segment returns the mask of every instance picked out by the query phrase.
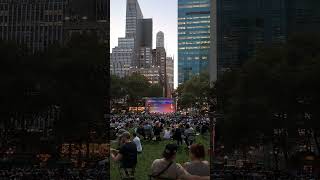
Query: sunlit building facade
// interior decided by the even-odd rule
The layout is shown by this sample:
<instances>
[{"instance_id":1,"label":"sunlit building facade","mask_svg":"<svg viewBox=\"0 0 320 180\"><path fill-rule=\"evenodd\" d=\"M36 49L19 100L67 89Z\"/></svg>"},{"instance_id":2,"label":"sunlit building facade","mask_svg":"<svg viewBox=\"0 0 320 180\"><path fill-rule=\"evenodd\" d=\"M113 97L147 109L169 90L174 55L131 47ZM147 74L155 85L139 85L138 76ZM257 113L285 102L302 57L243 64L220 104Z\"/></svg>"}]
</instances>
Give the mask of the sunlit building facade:
<instances>
[{"instance_id":1,"label":"sunlit building facade","mask_svg":"<svg viewBox=\"0 0 320 180\"><path fill-rule=\"evenodd\" d=\"M194 75L198 75L203 71L207 71L209 55L210 45L210 0L178 0L178 80L179 84L180 84L188 80Z\"/></svg>"}]
</instances>

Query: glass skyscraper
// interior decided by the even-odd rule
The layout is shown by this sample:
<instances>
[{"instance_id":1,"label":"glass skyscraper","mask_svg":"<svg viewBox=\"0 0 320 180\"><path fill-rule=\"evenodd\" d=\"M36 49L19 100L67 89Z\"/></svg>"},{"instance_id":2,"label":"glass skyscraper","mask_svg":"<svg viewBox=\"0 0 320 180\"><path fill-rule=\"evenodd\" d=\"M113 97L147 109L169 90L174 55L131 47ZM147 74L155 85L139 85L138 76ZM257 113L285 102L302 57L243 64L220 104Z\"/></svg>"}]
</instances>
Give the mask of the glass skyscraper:
<instances>
[{"instance_id":1,"label":"glass skyscraper","mask_svg":"<svg viewBox=\"0 0 320 180\"><path fill-rule=\"evenodd\" d=\"M180 84L190 79L193 75L197 75L204 71L208 71L208 64L210 45L210 0L178 0L178 80L179 84Z\"/></svg>"},{"instance_id":2,"label":"glass skyscraper","mask_svg":"<svg viewBox=\"0 0 320 180\"><path fill-rule=\"evenodd\" d=\"M212 0L216 3L213 15L214 14L216 18L216 29L212 29L212 33L216 33L215 44L211 44L216 47L216 62L218 75L231 69L238 69L247 60L255 57L258 49L262 47L273 47L282 46L292 34L303 32L310 33L317 32L320 28L320 12L318 8L320 5L320 1L316 0Z\"/></svg>"}]
</instances>

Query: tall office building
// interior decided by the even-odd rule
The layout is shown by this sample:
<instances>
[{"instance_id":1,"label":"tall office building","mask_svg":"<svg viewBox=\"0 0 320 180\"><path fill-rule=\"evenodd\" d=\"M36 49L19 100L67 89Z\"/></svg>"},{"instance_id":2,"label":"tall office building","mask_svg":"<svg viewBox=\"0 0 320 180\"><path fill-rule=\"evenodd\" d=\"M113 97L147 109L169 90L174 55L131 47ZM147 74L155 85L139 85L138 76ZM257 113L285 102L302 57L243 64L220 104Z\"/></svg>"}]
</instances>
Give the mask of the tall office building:
<instances>
[{"instance_id":1,"label":"tall office building","mask_svg":"<svg viewBox=\"0 0 320 180\"><path fill-rule=\"evenodd\" d=\"M178 80L179 84L180 84L190 79L193 75L197 75L204 71L208 71L208 59L210 47L210 0L178 0Z\"/></svg>"},{"instance_id":2,"label":"tall office building","mask_svg":"<svg viewBox=\"0 0 320 180\"><path fill-rule=\"evenodd\" d=\"M255 56L258 48L260 47L273 47L280 46L285 43L290 35L299 32L315 32L320 30L320 13L318 9L320 6L320 2L316 0L306 0L302 1L298 0L248 0L244 1L240 0L230 0L226 1L222 0L212 0L212 19L217 19L211 24L216 28L212 28L211 34L218 39L212 39L212 52L211 56L213 64L210 71L216 71L211 75L216 77L220 74L230 69L239 68L246 60Z\"/></svg>"},{"instance_id":3,"label":"tall office building","mask_svg":"<svg viewBox=\"0 0 320 180\"><path fill-rule=\"evenodd\" d=\"M125 76L130 75L130 72L136 71L137 70L128 71L128 75L127 71L129 67L133 69L140 68L148 68L152 66L152 38L153 24L152 19L143 19L143 17L139 4L137 0L127 0L126 17L126 33L125 38L119 38L118 47L115 47L112 52L110 67L112 71L111 73L121 77ZM121 51L126 52L126 55L121 55ZM131 57L130 62L127 58ZM127 42L120 42L125 41Z\"/></svg>"},{"instance_id":4,"label":"tall office building","mask_svg":"<svg viewBox=\"0 0 320 180\"><path fill-rule=\"evenodd\" d=\"M119 38L118 41L118 46L113 48L112 51L110 58L110 73L119 77L124 77L130 75L130 68L132 67L134 56L135 58L134 47L134 39L132 38Z\"/></svg>"},{"instance_id":5,"label":"tall office building","mask_svg":"<svg viewBox=\"0 0 320 180\"><path fill-rule=\"evenodd\" d=\"M139 19L137 24L136 39L136 50L138 51L137 54L136 62L134 64L135 66L140 67L147 68L151 66L152 64L152 53L153 27L153 23L152 19Z\"/></svg>"},{"instance_id":6,"label":"tall office building","mask_svg":"<svg viewBox=\"0 0 320 180\"><path fill-rule=\"evenodd\" d=\"M66 7L66 0L49 1L51 0L41 0L37 1L29 0L22 0L18 1L10 0L0 0L0 39L7 41L14 41L19 44L22 44L26 46L33 52L44 49L50 44L57 42L62 43L63 39L63 29L64 11Z\"/></svg>"},{"instance_id":7,"label":"tall office building","mask_svg":"<svg viewBox=\"0 0 320 180\"><path fill-rule=\"evenodd\" d=\"M136 36L137 27L138 21L139 19L143 19L143 15L138 2L137 0L127 0L126 13L126 37L129 38L135 38Z\"/></svg>"},{"instance_id":8,"label":"tall office building","mask_svg":"<svg viewBox=\"0 0 320 180\"><path fill-rule=\"evenodd\" d=\"M174 90L174 59L171 57L167 57L166 60L166 76L167 82L166 87L167 85L167 91L166 96L170 98L172 97L172 94Z\"/></svg>"},{"instance_id":9,"label":"tall office building","mask_svg":"<svg viewBox=\"0 0 320 180\"><path fill-rule=\"evenodd\" d=\"M315 33L319 32L320 28L320 10L319 12L320 5L320 1L316 0L303 0L305 1L297 0L287 0L288 16L288 33L289 35L293 33L300 32Z\"/></svg>"},{"instance_id":10,"label":"tall office building","mask_svg":"<svg viewBox=\"0 0 320 180\"><path fill-rule=\"evenodd\" d=\"M109 38L107 22L109 14L108 0L36 0L0 0L0 39L8 41L15 41L16 43L25 45L33 52L43 50L53 43L62 43L67 40L68 34L75 29L79 31L79 27L83 30L92 30L101 29L99 32L105 40Z\"/></svg>"},{"instance_id":11,"label":"tall office building","mask_svg":"<svg viewBox=\"0 0 320 180\"><path fill-rule=\"evenodd\" d=\"M164 47L164 33L161 31L160 30L157 34L156 45L157 45L154 54L155 52L154 59L154 65L160 67L160 71L162 78L163 83L165 84L166 82L166 51Z\"/></svg>"},{"instance_id":12,"label":"tall office building","mask_svg":"<svg viewBox=\"0 0 320 180\"><path fill-rule=\"evenodd\" d=\"M131 72L130 69L137 64L137 60L138 56L137 55L140 49L139 47L140 41L137 41L137 32L139 22L143 17L140 7L137 0L127 0L126 11L126 33L124 38L118 38L118 46L112 49L112 52L110 58L110 66L111 74L116 75L120 77L124 77L130 75Z\"/></svg>"},{"instance_id":13,"label":"tall office building","mask_svg":"<svg viewBox=\"0 0 320 180\"><path fill-rule=\"evenodd\" d=\"M223 72L229 69L236 68L249 58L255 55L257 49L261 46L271 46L269 45L277 46L281 45L287 39L287 18L286 0L250 0L246 1L232 0L229 1L217 0L217 32L217 66L218 72Z\"/></svg>"},{"instance_id":14,"label":"tall office building","mask_svg":"<svg viewBox=\"0 0 320 180\"><path fill-rule=\"evenodd\" d=\"M156 48L160 47L164 47L164 33L161 31L159 31L156 36Z\"/></svg>"},{"instance_id":15,"label":"tall office building","mask_svg":"<svg viewBox=\"0 0 320 180\"><path fill-rule=\"evenodd\" d=\"M109 0L66 0L67 4L65 11L64 26L64 32L65 36L64 39L67 40L75 33L80 33L78 34L87 33L95 33L98 37L101 43L107 43L109 36L109 10L108 6Z\"/></svg>"}]
</instances>

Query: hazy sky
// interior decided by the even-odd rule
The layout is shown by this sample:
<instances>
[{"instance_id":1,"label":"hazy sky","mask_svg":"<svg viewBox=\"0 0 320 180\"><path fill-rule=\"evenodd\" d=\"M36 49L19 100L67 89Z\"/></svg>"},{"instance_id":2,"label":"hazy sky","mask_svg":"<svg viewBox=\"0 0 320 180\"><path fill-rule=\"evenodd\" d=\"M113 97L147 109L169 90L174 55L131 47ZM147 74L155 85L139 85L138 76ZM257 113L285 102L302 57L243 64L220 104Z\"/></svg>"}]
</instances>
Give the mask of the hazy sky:
<instances>
[{"instance_id":1,"label":"hazy sky","mask_svg":"<svg viewBox=\"0 0 320 180\"><path fill-rule=\"evenodd\" d=\"M167 56L174 56L175 62L175 87L177 84L177 0L138 0L141 10L143 14L144 18L153 18L153 49L156 45L156 33L163 30L165 38L165 45ZM111 7L110 18L110 37L110 53L112 48L118 45L118 37L125 37L125 30L126 8L126 0L111 0L110 3Z\"/></svg>"}]
</instances>

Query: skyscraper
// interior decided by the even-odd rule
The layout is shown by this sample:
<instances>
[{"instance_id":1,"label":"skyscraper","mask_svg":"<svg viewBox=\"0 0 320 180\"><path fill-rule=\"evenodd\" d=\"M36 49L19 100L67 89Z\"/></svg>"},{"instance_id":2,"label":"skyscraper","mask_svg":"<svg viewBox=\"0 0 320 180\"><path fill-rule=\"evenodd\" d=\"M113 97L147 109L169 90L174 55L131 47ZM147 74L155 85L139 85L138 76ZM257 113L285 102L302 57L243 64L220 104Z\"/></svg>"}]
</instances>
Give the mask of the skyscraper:
<instances>
[{"instance_id":1,"label":"skyscraper","mask_svg":"<svg viewBox=\"0 0 320 180\"><path fill-rule=\"evenodd\" d=\"M171 57L167 57L166 60L166 74L167 88L167 92L166 96L170 98L171 97L174 90L174 59Z\"/></svg>"},{"instance_id":2,"label":"skyscraper","mask_svg":"<svg viewBox=\"0 0 320 180\"><path fill-rule=\"evenodd\" d=\"M178 0L178 80L179 84L180 84L188 80L194 75L200 74L203 71L208 71L208 59L210 47L210 0Z\"/></svg>"},{"instance_id":3,"label":"skyscraper","mask_svg":"<svg viewBox=\"0 0 320 180\"><path fill-rule=\"evenodd\" d=\"M137 24L136 39L136 50L138 50L136 61L134 64L135 66L140 67L147 68L151 66L152 64L152 43L153 37L152 39L153 33L153 23L152 19L139 19Z\"/></svg>"},{"instance_id":4,"label":"skyscraper","mask_svg":"<svg viewBox=\"0 0 320 180\"><path fill-rule=\"evenodd\" d=\"M66 0L67 4L65 12L64 25L64 39L67 40L75 33L94 33L98 36L100 43L106 43L109 38L109 15L108 0Z\"/></svg>"},{"instance_id":5,"label":"skyscraper","mask_svg":"<svg viewBox=\"0 0 320 180\"><path fill-rule=\"evenodd\" d=\"M112 53L110 57L110 65L111 73L120 77L128 76L131 73L130 68L138 64L138 55L140 51L140 44L142 43L139 39L140 35L140 31L139 25L140 21L143 17L140 7L137 0L127 0L126 11L126 32L125 37L118 39L118 46L112 49Z\"/></svg>"},{"instance_id":6,"label":"skyscraper","mask_svg":"<svg viewBox=\"0 0 320 180\"><path fill-rule=\"evenodd\" d=\"M25 45L33 52L45 49L48 45L53 43L58 42L62 43L63 39L63 29L64 11L66 7L66 3L65 0L56 1L42 0L38 1L26 0L22 1L2 0L0 2L0 39L8 41L15 41L16 43Z\"/></svg>"},{"instance_id":7,"label":"skyscraper","mask_svg":"<svg viewBox=\"0 0 320 180\"><path fill-rule=\"evenodd\" d=\"M319 31L320 29L320 13L319 9L320 5L320 1L316 0L303 0L305 1L297 0L287 0L288 14L288 31L289 35L293 33L299 32L314 33Z\"/></svg>"},{"instance_id":8,"label":"skyscraper","mask_svg":"<svg viewBox=\"0 0 320 180\"><path fill-rule=\"evenodd\" d=\"M12 0L0 0L0 39L8 41L15 41L16 43L25 45L33 52L43 50L53 43L62 43L68 40L69 35L74 32L93 31L97 32L103 40L107 40L109 36L108 32L109 6L108 0L36 0L38 1L30 0L20 0L16 1Z\"/></svg>"},{"instance_id":9,"label":"skyscraper","mask_svg":"<svg viewBox=\"0 0 320 180\"><path fill-rule=\"evenodd\" d=\"M240 67L246 60L255 56L257 51L260 47L273 47L282 46L287 40L290 35L299 32L315 32L320 30L320 13L318 9L320 2L315 0L307 0L303 1L297 0L248 0L244 1L240 0L230 0L226 1L222 0L212 0L212 19L217 19L212 24L211 34L218 39L212 39L212 48L211 53L217 53L215 54L211 54L211 58L213 66L209 71L218 71L211 74L216 77L220 74L230 69L235 69Z\"/></svg>"},{"instance_id":10,"label":"skyscraper","mask_svg":"<svg viewBox=\"0 0 320 180\"><path fill-rule=\"evenodd\" d=\"M164 33L161 31L159 31L156 36L156 48L160 47L164 47Z\"/></svg>"},{"instance_id":11,"label":"skyscraper","mask_svg":"<svg viewBox=\"0 0 320 180\"><path fill-rule=\"evenodd\" d=\"M137 0L127 0L126 13L126 37L129 38L135 38L136 36L137 27L138 21L139 19L143 19L143 15L139 4Z\"/></svg>"},{"instance_id":12,"label":"skyscraper","mask_svg":"<svg viewBox=\"0 0 320 180\"><path fill-rule=\"evenodd\" d=\"M130 68L132 67L134 56L135 58L134 47L134 39L132 38L119 38L118 41L118 46L113 48L112 51L110 58L111 59L110 66L110 70L111 74L117 75L119 77L124 77L130 75Z\"/></svg>"}]
</instances>

